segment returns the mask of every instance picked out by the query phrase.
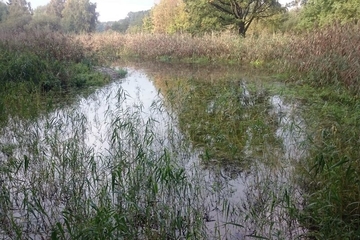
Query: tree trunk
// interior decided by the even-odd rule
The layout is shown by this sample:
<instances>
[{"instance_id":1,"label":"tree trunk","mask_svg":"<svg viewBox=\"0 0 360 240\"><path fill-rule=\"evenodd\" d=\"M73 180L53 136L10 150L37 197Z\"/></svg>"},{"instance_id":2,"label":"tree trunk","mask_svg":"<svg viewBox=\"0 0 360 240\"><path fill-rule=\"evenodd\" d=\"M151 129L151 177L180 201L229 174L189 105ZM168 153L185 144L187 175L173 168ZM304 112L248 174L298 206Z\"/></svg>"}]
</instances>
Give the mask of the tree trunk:
<instances>
[{"instance_id":1,"label":"tree trunk","mask_svg":"<svg viewBox=\"0 0 360 240\"><path fill-rule=\"evenodd\" d=\"M244 39L245 37L246 31L245 27L245 23L241 21L241 23L240 21L238 27L239 35L242 36Z\"/></svg>"}]
</instances>

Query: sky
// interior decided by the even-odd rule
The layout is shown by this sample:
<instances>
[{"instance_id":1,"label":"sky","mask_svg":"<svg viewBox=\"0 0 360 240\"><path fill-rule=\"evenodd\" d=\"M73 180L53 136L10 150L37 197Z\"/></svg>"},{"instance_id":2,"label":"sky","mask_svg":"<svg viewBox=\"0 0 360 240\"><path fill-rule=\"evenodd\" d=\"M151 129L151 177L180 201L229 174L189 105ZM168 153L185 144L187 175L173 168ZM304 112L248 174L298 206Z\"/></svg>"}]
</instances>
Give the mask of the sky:
<instances>
[{"instance_id":1,"label":"sky","mask_svg":"<svg viewBox=\"0 0 360 240\"><path fill-rule=\"evenodd\" d=\"M97 3L97 11L100 14L99 19L100 22L113 21L117 21L126 17L128 12L132 11L133 12L145 10L149 10L153 5L154 7L154 2L158 2L158 0L90 0L90 2ZM31 4L32 8L34 9L39 6L47 5L51 0L28 0ZM290 0L280 0L280 3L284 4Z\"/></svg>"}]
</instances>

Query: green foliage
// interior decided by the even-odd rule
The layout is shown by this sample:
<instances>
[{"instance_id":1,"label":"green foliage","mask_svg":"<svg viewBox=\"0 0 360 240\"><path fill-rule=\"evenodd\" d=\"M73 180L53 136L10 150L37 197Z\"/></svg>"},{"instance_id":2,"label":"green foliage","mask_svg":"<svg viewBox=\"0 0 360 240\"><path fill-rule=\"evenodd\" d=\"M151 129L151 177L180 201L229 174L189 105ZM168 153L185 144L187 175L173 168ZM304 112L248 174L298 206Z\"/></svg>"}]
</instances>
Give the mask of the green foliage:
<instances>
[{"instance_id":1,"label":"green foliage","mask_svg":"<svg viewBox=\"0 0 360 240\"><path fill-rule=\"evenodd\" d=\"M4 15L6 16L0 23L1 28L6 31L20 31L24 29L31 19L32 10L29 3L27 1L23 0L11 0L13 1L8 1L7 8L7 13ZM1 8L4 9L4 7Z\"/></svg>"},{"instance_id":2,"label":"green foliage","mask_svg":"<svg viewBox=\"0 0 360 240\"><path fill-rule=\"evenodd\" d=\"M213 11L213 8L209 5L207 0L198 0L194 1L190 0L185 0L186 6L186 10L189 15L189 25L188 32L195 34L208 33L216 31L221 31L225 24L221 24L230 20L225 16L221 16L221 13L217 11ZM218 20L222 18L224 22Z\"/></svg>"},{"instance_id":3,"label":"green foliage","mask_svg":"<svg viewBox=\"0 0 360 240\"><path fill-rule=\"evenodd\" d=\"M65 0L51 0L49 4L46 7L46 13L52 16L57 16L55 17L61 18L63 17L62 12L64 9L65 4Z\"/></svg>"},{"instance_id":4,"label":"green foliage","mask_svg":"<svg viewBox=\"0 0 360 240\"><path fill-rule=\"evenodd\" d=\"M281 5L277 0L224 0L226 1L218 0L212 0L208 3L213 6L215 10L219 11L231 18L231 23L235 25L238 30L238 32L241 36L245 37L247 31L250 26L254 20L265 18L272 16L284 10Z\"/></svg>"},{"instance_id":5,"label":"green foliage","mask_svg":"<svg viewBox=\"0 0 360 240\"><path fill-rule=\"evenodd\" d=\"M143 26L142 28L143 32L147 32L148 33L152 32L154 27L153 24L150 14L149 16L145 16L143 19Z\"/></svg>"},{"instance_id":6,"label":"green foliage","mask_svg":"<svg viewBox=\"0 0 360 240\"><path fill-rule=\"evenodd\" d=\"M128 73L127 70L120 68L122 69L118 69L117 71L119 78L124 78L127 74Z\"/></svg>"},{"instance_id":7,"label":"green foliage","mask_svg":"<svg viewBox=\"0 0 360 240\"><path fill-rule=\"evenodd\" d=\"M134 33L139 32L141 32L143 29L144 18L149 17L150 11L150 10L147 11L129 12L126 18L120 20L116 22L112 23L110 29L114 31L123 33L128 32Z\"/></svg>"},{"instance_id":8,"label":"green foliage","mask_svg":"<svg viewBox=\"0 0 360 240\"><path fill-rule=\"evenodd\" d=\"M158 33L174 33L185 32L188 28L188 15L185 9L185 3L181 0L162 0L159 4L154 7L151 12L151 16L153 28L153 32Z\"/></svg>"},{"instance_id":9,"label":"green foliage","mask_svg":"<svg viewBox=\"0 0 360 240\"><path fill-rule=\"evenodd\" d=\"M11 32L12 31L21 31L26 28L31 29L46 29L56 31L64 30L64 31L77 33L86 32L91 32L95 31L98 15L96 11L96 4L92 3L88 0L69 0L65 2L64 0L52 0L46 6L38 7L34 12L31 8L29 3L24 0L16 0L10 1L7 5L0 1L0 25L3 30Z\"/></svg>"},{"instance_id":10,"label":"green foliage","mask_svg":"<svg viewBox=\"0 0 360 240\"><path fill-rule=\"evenodd\" d=\"M159 142L164 142L162 137L156 135L156 121L151 119L143 123L141 106L131 110L123 104L127 95L121 88L115 98L116 111L105 111L109 121L108 136L104 140L107 146L105 157L95 146L86 145L87 122L92 121L75 107L67 106L59 111L59 116L47 114L32 121L14 118L12 123L24 127L25 131L15 128L14 136L22 142L13 146L9 143L0 146L1 157L7 160L3 162L0 169L2 184L0 194L0 210L7 215L0 215L2 222L0 228L5 237L19 233L18 238L26 238L31 235L25 229L32 229L31 234L41 238L56 239L136 239L141 236L145 239L176 239L183 236L189 239L202 239L203 210L197 198L201 196L198 188L193 188L184 169L178 162L181 158L176 149L159 146ZM31 226L24 227L15 221L17 217L14 209L18 210L24 218ZM18 197L5 189L22 189L25 197ZM25 182L20 180L22 174L27 176ZM40 223L46 230L37 228ZM21 152L19 157L14 152ZM45 206L45 201L50 204ZM1 133L5 133L1 127ZM45 134L39 134L41 130Z\"/></svg>"},{"instance_id":11,"label":"green foliage","mask_svg":"<svg viewBox=\"0 0 360 240\"><path fill-rule=\"evenodd\" d=\"M55 31L60 31L62 28L60 23L61 19L55 15L48 14L47 9L46 7L42 8L37 8L34 12L34 14L31 21L27 27L30 29L39 29Z\"/></svg>"},{"instance_id":12,"label":"green foliage","mask_svg":"<svg viewBox=\"0 0 360 240\"><path fill-rule=\"evenodd\" d=\"M306 114L313 120L308 123L313 132L309 139L310 152L312 157L308 159L304 165L304 189L306 189L305 202L307 203L300 213L299 219L304 226L310 230L308 235L315 239L358 239L360 236L359 228L360 220L360 205L359 201L360 197L360 190L359 186L360 178L360 166L358 142L359 130L360 108L359 101L356 97L352 97L347 91L337 87L325 87L320 91L314 91L313 97L308 100L311 107Z\"/></svg>"},{"instance_id":13,"label":"green foliage","mask_svg":"<svg viewBox=\"0 0 360 240\"><path fill-rule=\"evenodd\" d=\"M316 26L320 26L322 27L326 25L332 24L335 22L345 23L350 22L356 22L359 20L360 12L360 6L358 0L342 0L338 1L332 0L308 0L301 12L302 15L300 25L303 28L312 28Z\"/></svg>"},{"instance_id":14,"label":"green foliage","mask_svg":"<svg viewBox=\"0 0 360 240\"><path fill-rule=\"evenodd\" d=\"M129 26L129 22L128 19L123 19L121 20L120 20L116 22L111 25L110 29L117 32L125 33L127 30Z\"/></svg>"},{"instance_id":15,"label":"green foliage","mask_svg":"<svg viewBox=\"0 0 360 240\"><path fill-rule=\"evenodd\" d=\"M96 11L96 4L92 3L88 0L66 0L62 14L63 18L61 19L61 23L65 31L69 32L80 33L87 32L91 32L95 31L98 20L98 14Z\"/></svg>"},{"instance_id":16,"label":"green foliage","mask_svg":"<svg viewBox=\"0 0 360 240\"><path fill-rule=\"evenodd\" d=\"M2 63L0 79L0 82L12 81L13 82L28 81L32 81L37 84L43 80L46 79L46 75L44 74L46 66L46 63L39 58L38 56L33 53L29 52L17 52L9 51L2 49L3 54L1 55L0 62Z\"/></svg>"}]
</instances>

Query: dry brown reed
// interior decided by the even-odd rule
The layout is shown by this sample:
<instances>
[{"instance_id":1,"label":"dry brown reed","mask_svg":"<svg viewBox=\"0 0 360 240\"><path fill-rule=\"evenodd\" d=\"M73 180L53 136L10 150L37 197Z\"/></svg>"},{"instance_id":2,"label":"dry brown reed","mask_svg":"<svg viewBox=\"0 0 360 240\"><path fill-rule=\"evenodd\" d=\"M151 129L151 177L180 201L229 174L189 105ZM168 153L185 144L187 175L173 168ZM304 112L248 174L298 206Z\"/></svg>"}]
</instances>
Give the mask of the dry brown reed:
<instances>
[{"instance_id":1,"label":"dry brown reed","mask_svg":"<svg viewBox=\"0 0 360 240\"><path fill-rule=\"evenodd\" d=\"M30 30L26 30L19 32L0 32L0 44L6 49L10 51L25 52L30 51L40 57L44 59L63 61L81 62L85 57L85 50L82 44L73 37L69 35L63 34L59 32L55 32L46 30L38 30L32 29Z\"/></svg>"},{"instance_id":2,"label":"dry brown reed","mask_svg":"<svg viewBox=\"0 0 360 240\"><path fill-rule=\"evenodd\" d=\"M319 29L299 36L292 36L282 50L280 57L285 64L287 69L295 70L300 73L305 73L312 82L319 86L330 84L340 84L356 92L360 92L359 84L360 76L360 34L359 36L360 25L349 24L347 25L333 25L323 29Z\"/></svg>"},{"instance_id":3,"label":"dry brown reed","mask_svg":"<svg viewBox=\"0 0 360 240\"><path fill-rule=\"evenodd\" d=\"M208 35L200 37L196 37L186 34L171 35L163 34L123 34L111 32L112 33L107 33L87 35L83 35L78 38L93 51L102 55L108 54L109 58L124 56L139 57L145 59L156 59L163 56L171 57L176 59L193 58L224 59L239 59L239 38L229 34L217 35Z\"/></svg>"},{"instance_id":4,"label":"dry brown reed","mask_svg":"<svg viewBox=\"0 0 360 240\"><path fill-rule=\"evenodd\" d=\"M233 62L241 64L254 62L258 65L269 66L279 72L289 72L296 73L302 78L317 86L321 86L329 84L341 85L360 93L359 81L360 71L360 44L359 25L349 24L347 25L335 25L305 33L297 35L285 34L265 34L258 36L251 36L245 39L229 33L213 34L202 36L193 36L186 34L171 35L161 34L123 34L112 32L78 36L79 40L92 52L106 59L113 59L121 57L135 57L143 59L152 60L161 58L183 60L194 60L204 58L208 61Z\"/></svg>"}]
</instances>

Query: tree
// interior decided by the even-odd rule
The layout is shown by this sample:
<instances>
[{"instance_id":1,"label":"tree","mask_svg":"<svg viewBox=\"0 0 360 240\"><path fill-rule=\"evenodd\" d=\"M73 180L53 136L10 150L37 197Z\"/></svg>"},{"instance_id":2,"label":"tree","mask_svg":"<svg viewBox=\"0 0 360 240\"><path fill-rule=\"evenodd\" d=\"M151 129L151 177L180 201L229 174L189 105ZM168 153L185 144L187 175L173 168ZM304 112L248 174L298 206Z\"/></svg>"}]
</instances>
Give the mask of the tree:
<instances>
[{"instance_id":1,"label":"tree","mask_svg":"<svg viewBox=\"0 0 360 240\"><path fill-rule=\"evenodd\" d=\"M95 31L98 20L98 14L96 11L96 3L92 3L88 0L66 0L62 14L63 17L61 21L63 28L65 31L77 33L86 32L91 32Z\"/></svg>"},{"instance_id":2,"label":"tree","mask_svg":"<svg viewBox=\"0 0 360 240\"><path fill-rule=\"evenodd\" d=\"M50 14L48 10L49 5L45 5L47 6L41 6L35 9L32 17L31 21L27 27L31 29L37 28L40 29L47 29L53 31L57 31L61 30L61 18L54 14Z\"/></svg>"},{"instance_id":3,"label":"tree","mask_svg":"<svg viewBox=\"0 0 360 240\"><path fill-rule=\"evenodd\" d=\"M8 0L7 5L7 11L3 21L2 22L2 28L6 30L16 31L18 30L22 30L30 21L32 17L33 12L30 3L29 3L25 0Z\"/></svg>"},{"instance_id":4,"label":"tree","mask_svg":"<svg viewBox=\"0 0 360 240\"><path fill-rule=\"evenodd\" d=\"M300 26L304 28L311 28L315 26L323 26L337 22L345 23L350 22L357 22L360 17L360 7L359 0L308 0L304 6L301 12L301 19Z\"/></svg>"},{"instance_id":5,"label":"tree","mask_svg":"<svg viewBox=\"0 0 360 240\"><path fill-rule=\"evenodd\" d=\"M127 32L131 32L133 33L137 32L141 32L143 28L144 22L144 18L148 17L150 13L150 10L146 10L148 11L129 12L126 18L127 19L129 24L127 30Z\"/></svg>"},{"instance_id":6,"label":"tree","mask_svg":"<svg viewBox=\"0 0 360 240\"><path fill-rule=\"evenodd\" d=\"M233 23L231 18L219 11L214 11L213 7L209 3L208 5L208 0L184 0L186 6L185 10L188 14L188 27L187 31L193 34L206 33L216 31L221 31L226 25L230 25Z\"/></svg>"},{"instance_id":7,"label":"tree","mask_svg":"<svg viewBox=\"0 0 360 240\"><path fill-rule=\"evenodd\" d=\"M111 30L119 32L124 33L126 32L129 26L129 21L126 17L125 19L122 19L112 24L110 28Z\"/></svg>"},{"instance_id":8,"label":"tree","mask_svg":"<svg viewBox=\"0 0 360 240\"><path fill-rule=\"evenodd\" d=\"M47 14L58 17L58 18L62 18L62 12L64 9L65 4L65 0L51 0L49 4L47 6L47 11L46 9Z\"/></svg>"},{"instance_id":9,"label":"tree","mask_svg":"<svg viewBox=\"0 0 360 240\"><path fill-rule=\"evenodd\" d=\"M241 36L245 37L247 31L249 27L254 20L259 19L265 18L271 16L284 10L281 5L277 0L208 0L210 5L219 11L233 18L233 22L237 25L238 32Z\"/></svg>"},{"instance_id":10,"label":"tree","mask_svg":"<svg viewBox=\"0 0 360 240\"><path fill-rule=\"evenodd\" d=\"M153 25L153 31L157 33L167 33L182 32L186 30L188 21L187 20L187 14L185 11L185 3L181 0L161 0L159 4L154 7L151 12L151 16Z\"/></svg>"}]
</instances>

